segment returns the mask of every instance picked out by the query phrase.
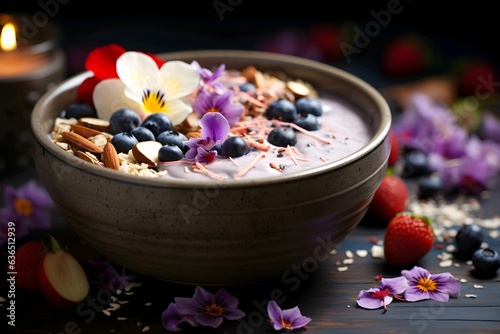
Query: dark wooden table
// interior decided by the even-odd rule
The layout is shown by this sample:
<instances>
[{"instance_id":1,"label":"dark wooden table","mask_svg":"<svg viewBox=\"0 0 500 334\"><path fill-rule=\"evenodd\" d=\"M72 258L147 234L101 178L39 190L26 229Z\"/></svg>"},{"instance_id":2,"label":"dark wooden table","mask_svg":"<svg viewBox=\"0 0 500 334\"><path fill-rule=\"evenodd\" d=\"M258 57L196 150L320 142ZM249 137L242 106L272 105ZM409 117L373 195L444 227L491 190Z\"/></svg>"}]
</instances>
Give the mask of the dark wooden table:
<instances>
[{"instance_id":1,"label":"dark wooden table","mask_svg":"<svg viewBox=\"0 0 500 334\"><path fill-rule=\"evenodd\" d=\"M488 279L475 278L471 271L472 265L454 259L451 267L440 267L439 255L447 245L447 241L436 241L436 247L418 264L433 273L449 272L459 279L463 279L460 296L444 303L428 300L411 303L396 301L389 305L386 314L383 309L369 310L357 307L356 299L360 290L368 289L375 283L374 277L380 274L387 278L399 276L400 272L386 266L383 259L356 255L356 250L370 250L376 239L383 240L384 227L371 226L371 220L366 217L358 227L342 244L336 254L332 254L315 269L298 270L272 280L244 286L226 286L230 293L239 298L239 308L247 314L244 319L224 322L218 329L185 327L183 333L222 333L226 334L275 333L274 329L267 321L266 305L270 299L277 299L283 308L299 307L303 315L313 318L307 328L307 333L429 333L453 332L458 333L500 333L500 285L498 276ZM118 271L128 275L131 282L142 284L118 295L116 291L100 288L92 282L89 297L74 308L60 309L49 306L40 293L16 290L15 327L7 325L8 317L2 316L0 333L150 333L169 333L162 326L161 315L175 296L191 297L194 292L194 286L185 286L157 280L117 267ZM82 243L66 225L63 219L55 212L54 222L55 226L50 232L81 261L97 258L97 254ZM485 218L492 217L499 214L500 190L498 186L488 198L480 200L481 208L477 214ZM37 178L32 170L19 176L2 181L2 184L20 184L30 178ZM485 241L494 249L500 250L500 239L487 236ZM111 299L121 306L117 309L105 312ZM347 251L354 252L353 263L344 263ZM5 279L1 281L2 290L0 296L6 298L7 283ZM6 263L6 251L2 249L2 263ZM204 287L214 293L218 287ZM7 303L3 301L2 312L6 311ZM414 192L413 185L409 181L410 190ZM346 266L345 272L338 269ZM466 297L474 294L476 298ZM293 332L302 333L302 329Z\"/></svg>"}]
</instances>

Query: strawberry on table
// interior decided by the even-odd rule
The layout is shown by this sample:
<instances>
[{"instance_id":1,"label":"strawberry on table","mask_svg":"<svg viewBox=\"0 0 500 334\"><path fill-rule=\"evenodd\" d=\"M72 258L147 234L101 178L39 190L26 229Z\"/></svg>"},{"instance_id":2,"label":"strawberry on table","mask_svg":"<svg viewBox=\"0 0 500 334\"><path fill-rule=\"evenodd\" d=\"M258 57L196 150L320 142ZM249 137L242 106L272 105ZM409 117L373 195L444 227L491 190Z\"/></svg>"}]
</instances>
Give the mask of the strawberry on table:
<instances>
[{"instance_id":1,"label":"strawberry on table","mask_svg":"<svg viewBox=\"0 0 500 334\"><path fill-rule=\"evenodd\" d=\"M40 262L44 256L45 248L42 242L38 241L31 241L22 245L16 250L15 267L17 273L16 278L16 284L21 288L30 291L36 291L40 289L40 282L38 272L38 267Z\"/></svg>"},{"instance_id":2,"label":"strawberry on table","mask_svg":"<svg viewBox=\"0 0 500 334\"><path fill-rule=\"evenodd\" d=\"M403 212L396 215L389 223L386 229L384 240L384 254L386 262L390 265L400 267L404 267L416 264L422 258L430 251L434 243L434 233L431 221L428 217L414 214L410 212Z\"/></svg>"},{"instance_id":3,"label":"strawberry on table","mask_svg":"<svg viewBox=\"0 0 500 334\"><path fill-rule=\"evenodd\" d=\"M394 174L386 174L383 179L379 187L376 191L373 198L368 211L371 216L386 224L397 214L406 210L409 199L409 192L407 187L403 180L398 176Z\"/></svg>"}]
</instances>

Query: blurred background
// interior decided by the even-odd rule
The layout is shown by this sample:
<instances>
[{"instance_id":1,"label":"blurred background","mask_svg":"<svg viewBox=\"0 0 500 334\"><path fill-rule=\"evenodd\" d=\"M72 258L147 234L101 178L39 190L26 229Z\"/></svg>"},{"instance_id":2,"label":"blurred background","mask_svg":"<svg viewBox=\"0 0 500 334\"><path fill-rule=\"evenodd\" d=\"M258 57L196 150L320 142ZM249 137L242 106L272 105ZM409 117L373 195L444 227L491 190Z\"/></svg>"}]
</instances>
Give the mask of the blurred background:
<instances>
[{"instance_id":1,"label":"blurred background","mask_svg":"<svg viewBox=\"0 0 500 334\"><path fill-rule=\"evenodd\" d=\"M158 1L142 0L127 4L123 2L108 3L92 0L61 0L17 1L8 0L0 4L0 13L18 13L25 18L25 25L33 24L33 28L42 27L48 18L59 30L56 42L64 54L64 78L85 70L85 60L89 52L96 47L111 43L121 44L125 49L156 53L163 53L182 50L211 49L235 49L258 50L289 54L312 59L333 65L359 76L381 90L435 76L445 76L453 80L453 92L445 92L442 98L448 103L458 95L468 95L478 85L477 78L489 81L487 89L496 94L497 61L500 55L498 44L498 13L489 2L481 0L461 5L441 4L437 2L402 0L333 2L313 0L295 2L285 1L235 0L181 1ZM22 125L15 127L10 125L16 111L0 109L0 113L11 115L1 119L0 138L2 145L0 171L2 178L30 166L29 158L17 163L9 163L19 150L27 150L25 145L15 144ZM461 74L468 63L480 61L484 64L469 76L470 89L459 83ZM403 103L389 94L384 94L396 110ZM35 94L28 105L23 122L29 119L29 109L41 94Z\"/></svg>"}]
</instances>

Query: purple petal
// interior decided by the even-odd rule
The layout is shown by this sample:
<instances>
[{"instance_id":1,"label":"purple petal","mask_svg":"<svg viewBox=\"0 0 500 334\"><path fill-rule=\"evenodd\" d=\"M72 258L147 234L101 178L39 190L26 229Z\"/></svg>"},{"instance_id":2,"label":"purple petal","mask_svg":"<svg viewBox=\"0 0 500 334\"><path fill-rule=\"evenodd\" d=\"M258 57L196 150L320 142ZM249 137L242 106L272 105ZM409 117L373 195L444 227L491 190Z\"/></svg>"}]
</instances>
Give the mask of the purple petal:
<instances>
[{"instance_id":1,"label":"purple petal","mask_svg":"<svg viewBox=\"0 0 500 334\"><path fill-rule=\"evenodd\" d=\"M208 163L213 162L215 159L217 155L217 151L215 150L208 151L205 149L201 147L198 147L197 150L197 154L195 159L197 162Z\"/></svg>"},{"instance_id":2,"label":"purple petal","mask_svg":"<svg viewBox=\"0 0 500 334\"><path fill-rule=\"evenodd\" d=\"M193 296L193 299L197 300L202 306L208 305L214 303L215 299L215 298L214 294L213 294L207 290L199 286L195 287L195 292Z\"/></svg>"},{"instance_id":3,"label":"purple petal","mask_svg":"<svg viewBox=\"0 0 500 334\"><path fill-rule=\"evenodd\" d=\"M376 309L382 307L383 307L383 300L379 298L374 298L371 292L375 292L379 290L378 288L371 288L367 290L361 290L359 294L358 293L357 304L360 306L367 309ZM389 296L389 295L384 298L385 302L386 300L386 305L390 304L392 301L392 297Z\"/></svg>"},{"instance_id":4,"label":"purple petal","mask_svg":"<svg viewBox=\"0 0 500 334\"><path fill-rule=\"evenodd\" d=\"M180 297L176 297L174 298L177 309L181 314L188 315L192 315L194 316L203 310L203 305L205 304L201 304L200 301L194 298Z\"/></svg>"},{"instance_id":5,"label":"purple petal","mask_svg":"<svg viewBox=\"0 0 500 334\"><path fill-rule=\"evenodd\" d=\"M300 315L300 316L295 318L292 322L292 329L296 329L305 327L311 320L311 318L304 316Z\"/></svg>"},{"instance_id":6,"label":"purple petal","mask_svg":"<svg viewBox=\"0 0 500 334\"><path fill-rule=\"evenodd\" d=\"M396 294L402 294L408 287L408 283L406 278L402 276L394 278L382 278L379 287L381 289L388 288L391 293Z\"/></svg>"},{"instance_id":7,"label":"purple petal","mask_svg":"<svg viewBox=\"0 0 500 334\"><path fill-rule=\"evenodd\" d=\"M38 208L45 209L50 209L54 208L54 204L51 198L46 191L35 183L35 181L30 181L23 187L18 190L18 196L23 198L30 199L33 204Z\"/></svg>"},{"instance_id":8,"label":"purple petal","mask_svg":"<svg viewBox=\"0 0 500 334\"><path fill-rule=\"evenodd\" d=\"M246 314L242 311L236 308L232 309L226 309L224 313L224 318L228 319L229 320L235 320L240 319L246 316Z\"/></svg>"},{"instance_id":9,"label":"purple petal","mask_svg":"<svg viewBox=\"0 0 500 334\"><path fill-rule=\"evenodd\" d=\"M291 328L288 329L295 329L304 327L305 325L311 321L311 319L307 317L302 316L300 310L296 305L294 308L288 309L282 311L282 316L285 321L291 324Z\"/></svg>"},{"instance_id":10,"label":"purple petal","mask_svg":"<svg viewBox=\"0 0 500 334\"><path fill-rule=\"evenodd\" d=\"M416 286L411 286L406 290L405 295L405 299L409 302L414 302L422 300L430 299L431 297L429 292L425 292L421 290Z\"/></svg>"},{"instance_id":11,"label":"purple petal","mask_svg":"<svg viewBox=\"0 0 500 334\"><path fill-rule=\"evenodd\" d=\"M424 277L428 277L431 275L429 271L423 268L418 266L414 266L411 270L402 270L401 274L407 279L408 283L410 286L415 285L417 284L419 279Z\"/></svg>"},{"instance_id":12,"label":"purple petal","mask_svg":"<svg viewBox=\"0 0 500 334\"><path fill-rule=\"evenodd\" d=\"M500 118L496 117L492 112L484 112L483 115L483 119L481 131L482 136L486 139L490 139L498 143L500 143Z\"/></svg>"},{"instance_id":13,"label":"purple petal","mask_svg":"<svg viewBox=\"0 0 500 334\"><path fill-rule=\"evenodd\" d=\"M227 120L221 113L215 112L209 112L202 117L199 123L201 128L201 138L209 138L215 142L226 139L227 135L228 135L230 130L230 126Z\"/></svg>"},{"instance_id":14,"label":"purple petal","mask_svg":"<svg viewBox=\"0 0 500 334\"><path fill-rule=\"evenodd\" d=\"M455 278L454 276L449 273L443 273L439 274L431 275L431 279L435 280L438 284L439 288L439 290L441 290L447 294L451 297L458 297L460 294L461 287L461 283L459 279Z\"/></svg>"},{"instance_id":15,"label":"purple petal","mask_svg":"<svg viewBox=\"0 0 500 334\"><path fill-rule=\"evenodd\" d=\"M275 330L278 330L283 329L282 322L282 313L281 309L277 304L275 301L269 301L267 308L268 315L273 324Z\"/></svg>"},{"instance_id":16,"label":"purple petal","mask_svg":"<svg viewBox=\"0 0 500 334\"><path fill-rule=\"evenodd\" d=\"M178 326L184 323L188 323L194 327L198 327L199 325L192 316L180 314L177 307L175 303L170 303L166 310L163 312L161 317L164 328L170 331L178 331L182 329Z\"/></svg>"},{"instance_id":17,"label":"purple petal","mask_svg":"<svg viewBox=\"0 0 500 334\"><path fill-rule=\"evenodd\" d=\"M223 321L223 317L222 316L218 317L211 316L207 314L202 313L198 313L195 317L196 321L202 326L217 328L221 325Z\"/></svg>"}]
</instances>

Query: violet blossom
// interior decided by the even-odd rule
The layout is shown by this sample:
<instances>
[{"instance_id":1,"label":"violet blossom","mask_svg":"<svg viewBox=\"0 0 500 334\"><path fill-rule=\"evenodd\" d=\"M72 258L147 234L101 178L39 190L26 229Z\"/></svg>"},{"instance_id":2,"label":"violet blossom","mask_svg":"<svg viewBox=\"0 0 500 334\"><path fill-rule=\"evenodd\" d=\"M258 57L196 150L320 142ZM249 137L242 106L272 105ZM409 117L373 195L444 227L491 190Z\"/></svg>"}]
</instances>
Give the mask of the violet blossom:
<instances>
[{"instance_id":1,"label":"violet blossom","mask_svg":"<svg viewBox=\"0 0 500 334\"><path fill-rule=\"evenodd\" d=\"M196 327L203 326L217 328L221 325L224 319L231 320L236 320L245 316L245 313L237 308L239 302L237 298L228 293L227 289L221 288L214 294L206 290L198 285L192 298L178 297L174 297L175 303L171 303L162 315L162 321L165 328L174 331L180 330L179 324L186 322Z\"/></svg>"},{"instance_id":2,"label":"violet blossom","mask_svg":"<svg viewBox=\"0 0 500 334\"><path fill-rule=\"evenodd\" d=\"M279 307L275 301L269 301L267 308L269 319L275 330L280 330L282 329L291 330L303 328L311 321L311 318L302 315L300 309L296 306L292 308L283 310Z\"/></svg>"},{"instance_id":3,"label":"violet blossom","mask_svg":"<svg viewBox=\"0 0 500 334\"><path fill-rule=\"evenodd\" d=\"M382 307L387 311L387 306L392 302L394 298L401 300L405 300L399 295L402 295L408 287L408 284L406 278L401 276L402 277L390 278L382 278L380 283L377 287L366 290L361 290L358 295L357 304L362 307L368 309L376 309Z\"/></svg>"},{"instance_id":4,"label":"violet blossom","mask_svg":"<svg viewBox=\"0 0 500 334\"><path fill-rule=\"evenodd\" d=\"M403 270L401 273L408 281L409 286L406 290L405 295L405 299L410 302L418 301L428 299L430 299L441 302L447 302L450 297L458 297L460 293L460 280L456 278L449 273L432 274L427 270L418 266L414 266L412 270Z\"/></svg>"},{"instance_id":5,"label":"violet blossom","mask_svg":"<svg viewBox=\"0 0 500 334\"><path fill-rule=\"evenodd\" d=\"M211 86L215 88L222 88L224 85L216 80L225 72L226 68L225 64L222 64L213 72L209 69L201 67L201 65L195 60L191 62L191 66L196 70L200 76L202 80L202 87L206 85Z\"/></svg>"},{"instance_id":6,"label":"violet blossom","mask_svg":"<svg viewBox=\"0 0 500 334\"><path fill-rule=\"evenodd\" d=\"M16 229L16 237L20 238L28 234L29 229L47 229L51 227L51 214L50 210L54 209L54 204L49 196L44 189L37 185L36 181L29 181L17 189L7 184L4 189L4 201L6 206L2 209L0 215L1 233L0 243L2 243L5 226L10 222L14 222Z\"/></svg>"},{"instance_id":7,"label":"violet blossom","mask_svg":"<svg viewBox=\"0 0 500 334\"><path fill-rule=\"evenodd\" d=\"M436 153L448 158L457 158L464 154L464 149L467 138L467 131L458 125L455 117L452 112L447 106L440 104L427 95L422 93L412 94L410 106L404 112L400 119L395 122L391 128L396 134L400 140L403 146L413 149L418 149L426 153Z\"/></svg>"},{"instance_id":8,"label":"violet blossom","mask_svg":"<svg viewBox=\"0 0 500 334\"><path fill-rule=\"evenodd\" d=\"M191 138L183 143L190 148L185 154L185 158L190 161L205 162L210 162L214 161L217 155L217 151L213 148L226 139L230 130L230 126L226 118L220 113L215 113L211 112L206 114L201 118L199 123L201 128L201 138Z\"/></svg>"},{"instance_id":9,"label":"violet blossom","mask_svg":"<svg viewBox=\"0 0 500 334\"><path fill-rule=\"evenodd\" d=\"M200 117L210 112L221 113L225 117L231 126L237 125L245 109L241 103L237 102L233 102L234 91L230 90L221 93L205 89L201 89L195 100L193 101L192 106L194 112Z\"/></svg>"}]
</instances>

